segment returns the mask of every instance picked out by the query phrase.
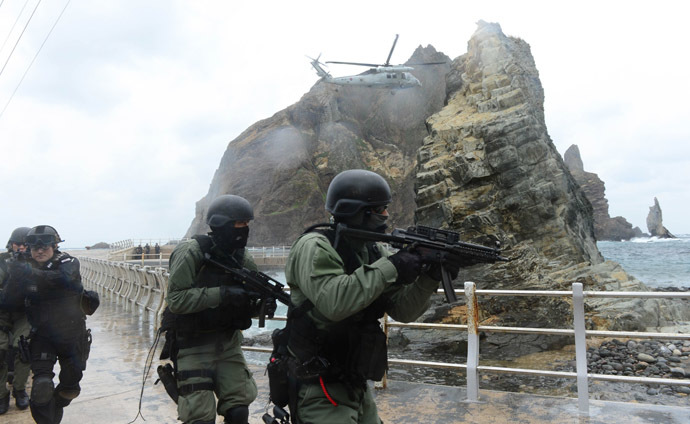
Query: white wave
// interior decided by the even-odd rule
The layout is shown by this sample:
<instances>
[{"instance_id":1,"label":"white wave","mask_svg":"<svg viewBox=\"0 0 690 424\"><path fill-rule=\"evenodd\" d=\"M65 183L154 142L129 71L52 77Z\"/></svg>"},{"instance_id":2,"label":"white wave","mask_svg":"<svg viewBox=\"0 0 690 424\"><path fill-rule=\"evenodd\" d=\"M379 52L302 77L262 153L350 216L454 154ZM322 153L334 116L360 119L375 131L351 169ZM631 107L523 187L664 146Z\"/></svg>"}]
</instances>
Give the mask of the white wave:
<instances>
[{"instance_id":1,"label":"white wave","mask_svg":"<svg viewBox=\"0 0 690 424\"><path fill-rule=\"evenodd\" d=\"M631 239L630 242L635 243L656 243L679 242L690 242L690 237L685 235L681 235L676 238L670 238L648 237L640 237Z\"/></svg>"}]
</instances>

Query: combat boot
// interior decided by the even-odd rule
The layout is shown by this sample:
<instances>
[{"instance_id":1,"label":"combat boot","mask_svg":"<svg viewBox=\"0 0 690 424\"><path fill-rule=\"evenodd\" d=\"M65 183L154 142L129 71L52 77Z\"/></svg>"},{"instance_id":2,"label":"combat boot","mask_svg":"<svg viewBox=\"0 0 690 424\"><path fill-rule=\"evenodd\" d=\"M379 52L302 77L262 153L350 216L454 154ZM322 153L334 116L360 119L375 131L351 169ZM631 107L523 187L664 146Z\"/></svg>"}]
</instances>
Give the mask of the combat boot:
<instances>
[{"instance_id":1,"label":"combat boot","mask_svg":"<svg viewBox=\"0 0 690 424\"><path fill-rule=\"evenodd\" d=\"M0 398L0 415L4 414L8 411L9 407L9 403L10 397L9 399L10 394L8 393L4 398Z\"/></svg>"},{"instance_id":2,"label":"combat boot","mask_svg":"<svg viewBox=\"0 0 690 424\"><path fill-rule=\"evenodd\" d=\"M23 410L24 410L29 407L29 396L26 391L27 390L14 390L12 394L15 399L15 402L18 409Z\"/></svg>"},{"instance_id":3,"label":"combat boot","mask_svg":"<svg viewBox=\"0 0 690 424\"><path fill-rule=\"evenodd\" d=\"M58 407L56 406L55 408L54 419L53 423L55 424L59 424L62 420L64 411L62 407Z\"/></svg>"}]
</instances>

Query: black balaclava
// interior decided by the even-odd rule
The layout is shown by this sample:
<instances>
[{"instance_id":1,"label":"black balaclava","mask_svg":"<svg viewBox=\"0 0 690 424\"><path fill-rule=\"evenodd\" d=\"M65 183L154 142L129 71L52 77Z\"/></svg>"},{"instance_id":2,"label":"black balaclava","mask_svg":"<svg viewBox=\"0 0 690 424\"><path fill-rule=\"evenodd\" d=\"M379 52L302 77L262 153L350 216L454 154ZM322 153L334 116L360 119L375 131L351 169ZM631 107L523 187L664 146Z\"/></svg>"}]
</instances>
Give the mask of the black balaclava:
<instances>
[{"instance_id":1,"label":"black balaclava","mask_svg":"<svg viewBox=\"0 0 690 424\"><path fill-rule=\"evenodd\" d=\"M212 231L211 235L214 241L222 250L226 251L244 248L247 243L249 231L249 226L234 228L234 221L230 221L225 225L221 227L212 227Z\"/></svg>"},{"instance_id":2,"label":"black balaclava","mask_svg":"<svg viewBox=\"0 0 690 424\"><path fill-rule=\"evenodd\" d=\"M389 216L383 214L379 214L369 210L365 211L361 211L353 217L343 220L343 222L352 228L364 230L373 232L384 233L387 228L386 222Z\"/></svg>"},{"instance_id":3,"label":"black balaclava","mask_svg":"<svg viewBox=\"0 0 690 424\"><path fill-rule=\"evenodd\" d=\"M363 229L371 231L380 233L384 233L387 228L386 222L389 215L379 214L372 211L365 212L365 213L362 225Z\"/></svg>"}]
</instances>

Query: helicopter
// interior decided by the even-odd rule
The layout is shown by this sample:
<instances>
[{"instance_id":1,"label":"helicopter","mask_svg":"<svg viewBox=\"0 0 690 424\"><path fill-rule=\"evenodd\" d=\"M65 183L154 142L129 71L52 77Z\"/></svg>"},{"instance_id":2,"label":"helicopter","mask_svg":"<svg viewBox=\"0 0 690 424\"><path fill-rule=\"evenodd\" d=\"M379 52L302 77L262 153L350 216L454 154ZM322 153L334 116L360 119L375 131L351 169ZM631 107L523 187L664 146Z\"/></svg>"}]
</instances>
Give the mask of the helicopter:
<instances>
[{"instance_id":1,"label":"helicopter","mask_svg":"<svg viewBox=\"0 0 690 424\"><path fill-rule=\"evenodd\" d=\"M340 64L372 67L362 74L342 77L334 77L323 68L324 64L319 61L321 54L315 59L308 57L311 61L311 65L315 68L317 74L323 81L333 84L346 86L350 85L355 86L362 86L374 88L393 89L402 89L420 87L421 83L415 76L410 73L414 68L409 65L436 65L445 64L448 62L433 62L404 65L391 65L390 60L400 34L396 34L392 47L384 64L376 64L352 62L328 61L326 63Z\"/></svg>"}]
</instances>

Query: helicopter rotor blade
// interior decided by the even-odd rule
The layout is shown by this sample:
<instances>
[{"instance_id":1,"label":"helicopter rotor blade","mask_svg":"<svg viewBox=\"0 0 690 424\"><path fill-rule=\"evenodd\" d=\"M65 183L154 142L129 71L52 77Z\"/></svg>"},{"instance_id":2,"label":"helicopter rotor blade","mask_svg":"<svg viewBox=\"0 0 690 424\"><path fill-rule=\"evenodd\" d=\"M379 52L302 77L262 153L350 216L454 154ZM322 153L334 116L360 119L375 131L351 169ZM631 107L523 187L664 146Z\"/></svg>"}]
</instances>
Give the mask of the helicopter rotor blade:
<instances>
[{"instance_id":1,"label":"helicopter rotor blade","mask_svg":"<svg viewBox=\"0 0 690 424\"><path fill-rule=\"evenodd\" d=\"M371 67L386 66L384 65L376 64L362 63L350 62L332 61L328 61L325 63L342 64L349 65L364 66Z\"/></svg>"},{"instance_id":2,"label":"helicopter rotor blade","mask_svg":"<svg viewBox=\"0 0 690 424\"><path fill-rule=\"evenodd\" d=\"M395 39L393 43L392 47L385 63L383 66L389 66L390 64L390 60L396 45L399 35L400 34L396 34Z\"/></svg>"},{"instance_id":3,"label":"helicopter rotor blade","mask_svg":"<svg viewBox=\"0 0 690 424\"><path fill-rule=\"evenodd\" d=\"M434 65L449 64L449 62L445 61L438 61L440 62L435 62L417 63L410 63L404 64L407 66L415 66Z\"/></svg>"}]
</instances>

